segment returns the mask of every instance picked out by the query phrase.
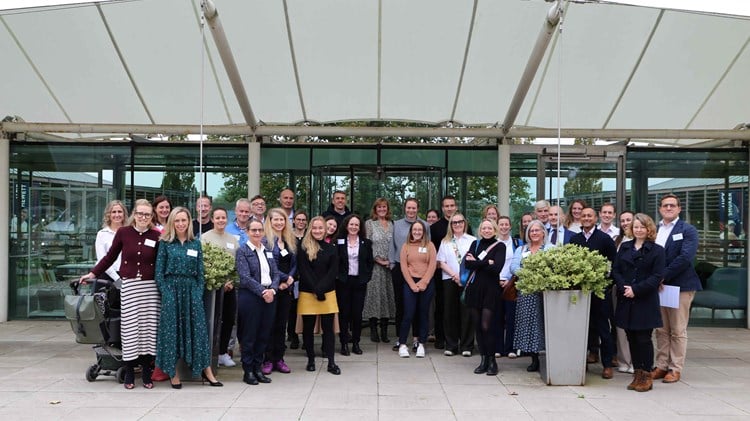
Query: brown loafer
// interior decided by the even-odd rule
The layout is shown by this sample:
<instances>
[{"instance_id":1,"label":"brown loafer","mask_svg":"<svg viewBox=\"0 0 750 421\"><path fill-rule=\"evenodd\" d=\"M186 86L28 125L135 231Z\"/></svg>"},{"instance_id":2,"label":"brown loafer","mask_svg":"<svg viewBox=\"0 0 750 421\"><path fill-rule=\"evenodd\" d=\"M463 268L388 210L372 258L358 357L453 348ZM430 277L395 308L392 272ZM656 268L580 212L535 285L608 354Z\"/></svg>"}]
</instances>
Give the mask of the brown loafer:
<instances>
[{"instance_id":1,"label":"brown loafer","mask_svg":"<svg viewBox=\"0 0 750 421\"><path fill-rule=\"evenodd\" d=\"M586 363L589 364L597 363L599 360L598 356L596 353L592 353L590 351L587 355Z\"/></svg>"},{"instance_id":2,"label":"brown loafer","mask_svg":"<svg viewBox=\"0 0 750 421\"><path fill-rule=\"evenodd\" d=\"M611 367L604 367L602 373L602 378L605 379L612 379L613 377L613 368Z\"/></svg>"},{"instance_id":3,"label":"brown loafer","mask_svg":"<svg viewBox=\"0 0 750 421\"><path fill-rule=\"evenodd\" d=\"M664 378L669 372L665 370L661 369L657 367L651 373L651 378L655 380Z\"/></svg>"},{"instance_id":4,"label":"brown loafer","mask_svg":"<svg viewBox=\"0 0 750 421\"><path fill-rule=\"evenodd\" d=\"M680 379L680 373L679 371L675 371L673 370L664 376L663 383L674 383L679 381Z\"/></svg>"}]
</instances>

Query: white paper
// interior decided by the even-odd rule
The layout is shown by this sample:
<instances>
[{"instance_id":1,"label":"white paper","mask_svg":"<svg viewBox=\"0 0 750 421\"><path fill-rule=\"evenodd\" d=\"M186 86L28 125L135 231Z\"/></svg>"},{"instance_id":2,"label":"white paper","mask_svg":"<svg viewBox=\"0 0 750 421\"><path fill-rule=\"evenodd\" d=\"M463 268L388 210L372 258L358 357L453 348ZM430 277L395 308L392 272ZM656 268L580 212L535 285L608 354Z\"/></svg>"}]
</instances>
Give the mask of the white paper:
<instances>
[{"instance_id":1,"label":"white paper","mask_svg":"<svg viewBox=\"0 0 750 421\"><path fill-rule=\"evenodd\" d=\"M659 293L660 305L663 307L675 308L679 308L680 287L668 285L664 285L662 290Z\"/></svg>"}]
</instances>

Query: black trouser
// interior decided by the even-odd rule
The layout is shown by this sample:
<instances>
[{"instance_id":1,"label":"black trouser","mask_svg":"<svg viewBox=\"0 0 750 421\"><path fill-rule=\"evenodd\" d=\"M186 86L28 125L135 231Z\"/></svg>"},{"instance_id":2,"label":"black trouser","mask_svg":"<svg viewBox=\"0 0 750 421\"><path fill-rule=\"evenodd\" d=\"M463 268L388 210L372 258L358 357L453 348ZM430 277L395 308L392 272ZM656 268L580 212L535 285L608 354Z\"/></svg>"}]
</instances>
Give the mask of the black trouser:
<instances>
[{"instance_id":1,"label":"black trouser","mask_svg":"<svg viewBox=\"0 0 750 421\"><path fill-rule=\"evenodd\" d=\"M320 315L322 332L323 347L323 351L328 361L329 365L334 364L334 355L335 337L333 324L334 320L334 313ZM315 354L314 347L314 331L317 315L302 315L303 329L303 340L307 356L310 362L314 361Z\"/></svg>"},{"instance_id":2,"label":"black trouser","mask_svg":"<svg viewBox=\"0 0 750 421\"><path fill-rule=\"evenodd\" d=\"M246 289L239 289L238 294L238 337L240 341L242 354L241 359L243 368L246 372L260 370L268 343L275 315L276 300L267 304L262 297Z\"/></svg>"},{"instance_id":3,"label":"black trouser","mask_svg":"<svg viewBox=\"0 0 750 421\"><path fill-rule=\"evenodd\" d=\"M433 282L435 285L435 293L434 298L435 302L433 319L434 321L434 331L436 343L445 343L445 334L443 317L444 311L444 294L443 290L444 288L442 278L442 271L439 266L439 265L433 278Z\"/></svg>"},{"instance_id":4,"label":"black trouser","mask_svg":"<svg viewBox=\"0 0 750 421\"><path fill-rule=\"evenodd\" d=\"M336 286L336 296L339 309L340 332L339 336L341 344L347 344L350 340L354 343L360 343L362 324L362 315L366 294L367 283L361 284L358 276L348 276L347 281L343 282L337 281Z\"/></svg>"},{"instance_id":5,"label":"black trouser","mask_svg":"<svg viewBox=\"0 0 750 421\"><path fill-rule=\"evenodd\" d=\"M460 298L463 288L458 285L452 280L443 280L444 309L445 349L452 352L474 351L474 325L471 317L465 305L460 302Z\"/></svg>"},{"instance_id":6,"label":"black trouser","mask_svg":"<svg viewBox=\"0 0 750 421\"><path fill-rule=\"evenodd\" d=\"M606 289L604 299L599 298L592 294L590 312L590 325L589 332L594 331L600 342L601 364L605 367L612 367L612 360L616 351L615 343L611 331L611 327L609 323L609 315L612 310L612 304L611 289Z\"/></svg>"},{"instance_id":7,"label":"black trouser","mask_svg":"<svg viewBox=\"0 0 750 421\"><path fill-rule=\"evenodd\" d=\"M402 336L400 332L404 314L404 285L406 285L400 266L400 262L396 262L392 270L392 280L394 295L396 309L395 322L396 333L397 337ZM415 337L419 331L419 322L418 318L414 318L412 322L412 332ZM408 335L408 332L404 332L404 336Z\"/></svg>"},{"instance_id":8,"label":"black trouser","mask_svg":"<svg viewBox=\"0 0 750 421\"><path fill-rule=\"evenodd\" d=\"M653 368L654 356L654 350L652 340L652 329L646 329L644 330L626 330L633 367L635 369L645 370L650 372Z\"/></svg>"},{"instance_id":9,"label":"black trouser","mask_svg":"<svg viewBox=\"0 0 750 421\"><path fill-rule=\"evenodd\" d=\"M286 347L285 343L287 319L292 298L290 289L279 290L275 297L276 309L274 320L269 343L265 355L265 361L276 362L283 359Z\"/></svg>"},{"instance_id":10,"label":"black trouser","mask_svg":"<svg viewBox=\"0 0 750 421\"><path fill-rule=\"evenodd\" d=\"M294 298L293 292L290 292L291 297L290 301L290 305L288 314L287 329L287 335L292 338L297 336L296 329L297 309L297 305L298 299Z\"/></svg>"},{"instance_id":11,"label":"black trouser","mask_svg":"<svg viewBox=\"0 0 750 421\"><path fill-rule=\"evenodd\" d=\"M237 314L237 293L235 289L226 292L222 287L216 295L216 302L218 306L221 302L221 324L218 354L226 354L228 351L229 343L231 339L232 332Z\"/></svg>"}]
</instances>

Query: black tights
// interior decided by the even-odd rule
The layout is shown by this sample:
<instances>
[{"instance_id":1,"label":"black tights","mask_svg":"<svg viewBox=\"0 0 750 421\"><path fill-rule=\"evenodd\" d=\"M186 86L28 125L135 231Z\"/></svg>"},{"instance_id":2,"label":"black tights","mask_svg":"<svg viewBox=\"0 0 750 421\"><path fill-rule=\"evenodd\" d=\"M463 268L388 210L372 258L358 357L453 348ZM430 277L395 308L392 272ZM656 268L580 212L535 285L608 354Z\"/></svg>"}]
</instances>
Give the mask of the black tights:
<instances>
[{"instance_id":1,"label":"black tights","mask_svg":"<svg viewBox=\"0 0 750 421\"><path fill-rule=\"evenodd\" d=\"M652 329L647 329L643 330L626 330L626 334L629 344L629 346L633 368L642 370L651 371L653 367L654 357L654 351L651 337L652 335Z\"/></svg>"},{"instance_id":2,"label":"black tights","mask_svg":"<svg viewBox=\"0 0 750 421\"><path fill-rule=\"evenodd\" d=\"M323 345L323 350L324 354L328 360L329 365L334 364L334 354L335 340L333 324L334 318L334 313L329 314L323 314L319 316L321 321ZM314 347L314 329L317 315L302 315L303 329L303 339L306 349L308 360L310 362L314 361L315 354Z\"/></svg>"},{"instance_id":3,"label":"black tights","mask_svg":"<svg viewBox=\"0 0 750 421\"><path fill-rule=\"evenodd\" d=\"M480 310L472 307L471 312L472 319L476 321L476 338L479 350L482 355L494 357L494 353L496 345L496 329L493 329L493 323L494 313L492 310L484 308Z\"/></svg>"}]
</instances>

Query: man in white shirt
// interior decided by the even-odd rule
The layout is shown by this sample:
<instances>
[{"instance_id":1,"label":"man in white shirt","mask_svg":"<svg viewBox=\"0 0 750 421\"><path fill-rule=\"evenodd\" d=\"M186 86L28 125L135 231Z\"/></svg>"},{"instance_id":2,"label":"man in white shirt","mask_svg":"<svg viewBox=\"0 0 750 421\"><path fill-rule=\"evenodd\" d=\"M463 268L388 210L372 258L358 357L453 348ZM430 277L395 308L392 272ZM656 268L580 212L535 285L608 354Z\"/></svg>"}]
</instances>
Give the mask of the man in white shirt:
<instances>
[{"instance_id":1,"label":"man in white shirt","mask_svg":"<svg viewBox=\"0 0 750 421\"><path fill-rule=\"evenodd\" d=\"M597 228L603 232L608 234L614 241L620 233L620 229L613 224L614 219L616 216L616 211L615 206L611 203L606 203L601 206L599 213L599 218L600 222Z\"/></svg>"}]
</instances>

